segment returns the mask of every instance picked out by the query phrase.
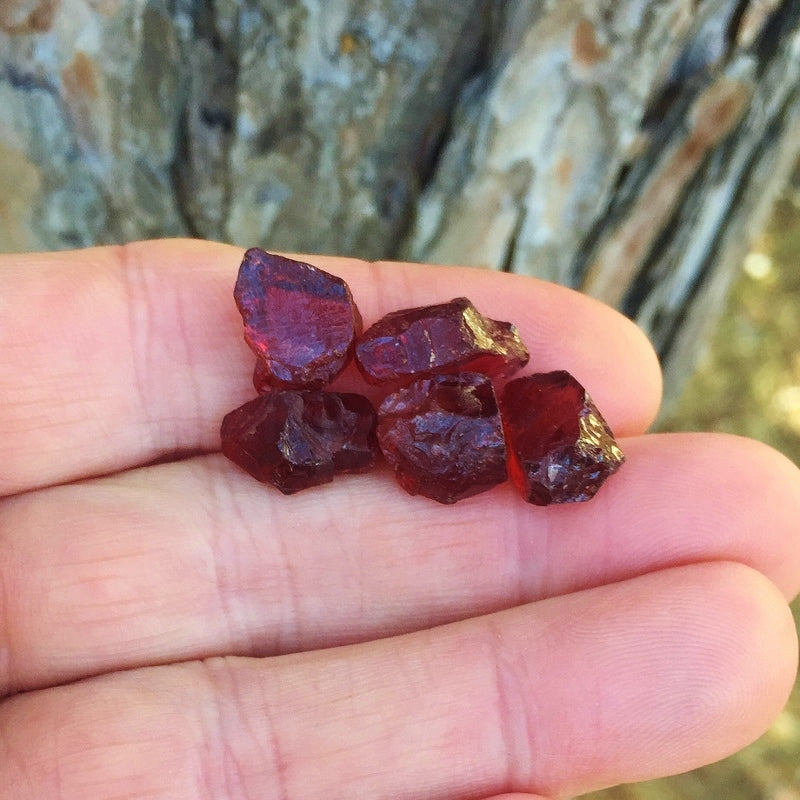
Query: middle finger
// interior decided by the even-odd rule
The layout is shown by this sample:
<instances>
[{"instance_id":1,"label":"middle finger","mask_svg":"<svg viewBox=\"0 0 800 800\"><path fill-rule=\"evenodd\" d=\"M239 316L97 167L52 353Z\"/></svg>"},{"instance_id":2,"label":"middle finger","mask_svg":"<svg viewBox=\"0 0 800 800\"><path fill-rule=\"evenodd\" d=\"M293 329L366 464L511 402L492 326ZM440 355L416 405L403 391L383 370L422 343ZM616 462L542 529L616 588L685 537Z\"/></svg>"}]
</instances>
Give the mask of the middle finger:
<instances>
[{"instance_id":1,"label":"middle finger","mask_svg":"<svg viewBox=\"0 0 800 800\"><path fill-rule=\"evenodd\" d=\"M539 509L525 503L507 486L448 508L404 494L385 473L354 477L289 498L261 486L215 455L144 468L122 475L32 493L7 500L0 509L0 657L0 692L49 685L108 670L222 654L269 655L355 642L416 630L695 561L736 560L762 571L789 596L800 581L800 554L794 522L800 512L795 468L768 448L730 436L647 436L623 442L630 461L591 503ZM751 486L736 471L743 460L750 464ZM755 491L763 496L756 509L747 499Z\"/></svg>"}]
</instances>

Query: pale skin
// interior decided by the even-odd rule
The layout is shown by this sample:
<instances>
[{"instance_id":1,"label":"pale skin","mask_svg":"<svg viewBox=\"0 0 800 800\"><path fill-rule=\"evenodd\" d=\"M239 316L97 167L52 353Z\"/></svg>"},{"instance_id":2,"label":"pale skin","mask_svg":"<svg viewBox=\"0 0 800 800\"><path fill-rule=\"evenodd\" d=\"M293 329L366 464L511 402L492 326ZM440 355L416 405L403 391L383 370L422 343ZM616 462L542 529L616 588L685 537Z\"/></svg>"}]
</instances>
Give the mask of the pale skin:
<instances>
[{"instance_id":1,"label":"pale skin","mask_svg":"<svg viewBox=\"0 0 800 800\"><path fill-rule=\"evenodd\" d=\"M167 241L70 253L0 257L0 696L0 800L359 800L492 800L567 796L606 785L683 771L727 756L761 734L784 705L797 671L797 640L787 601L800 589L800 482L794 465L761 444L721 435L643 435L659 406L660 378L655 358L642 333L617 313L574 292L526 278L468 270L310 258L349 283L367 324L391 310L468 296L485 315L516 323L531 351L530 371L568 369L584 383L620 440L629 460L591 503L542 509L528 505L507 485L450 507L403 493L385 468L288 497L255 482L219 454L218 427L224 414L251 397L252 356L243 341L231 291L242 250L199 242ZM356 387L352 373L338 385Z\"/></svg>"}]
</instances>

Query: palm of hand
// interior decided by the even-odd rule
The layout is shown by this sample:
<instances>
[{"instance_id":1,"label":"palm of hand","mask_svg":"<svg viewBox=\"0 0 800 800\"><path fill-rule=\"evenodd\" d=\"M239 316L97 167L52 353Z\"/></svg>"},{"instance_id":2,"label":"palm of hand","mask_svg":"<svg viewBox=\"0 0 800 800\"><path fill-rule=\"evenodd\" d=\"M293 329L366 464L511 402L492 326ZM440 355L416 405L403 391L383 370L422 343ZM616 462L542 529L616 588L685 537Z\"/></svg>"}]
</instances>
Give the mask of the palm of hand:
<instances>
[{"instance_id":1,"label":"palm of hand","mask_svg":"<svg viewBox=\"0 0 800 800\"><path fill-rule=\"evenodd\" d=\"M701 435L642 436L659 401L656 363L641 335L619 316L588 299L539 282L480 272L315 259L347 280L367 321L396 308L469 295L487 315L518 323L537 370L568 368L586 385L622 442L629 462L593 502L579 506L533 509L506 487L448 508L402 494L386 473L352 477L290 499L255 483L216 453L221 415L250 396L251 357L238 336L239 321L230 296L238 255L234 249L194 242L165 242L63 255L5 257L0 320L0 693L0 800L335 798L487 798L510 792L553 796L683 770L722 757L758 735L782 706L796 671L796 639L786 600L800 587L799 485L795 468L767 448L736 438Z\"/></svg>"}]
</instances>

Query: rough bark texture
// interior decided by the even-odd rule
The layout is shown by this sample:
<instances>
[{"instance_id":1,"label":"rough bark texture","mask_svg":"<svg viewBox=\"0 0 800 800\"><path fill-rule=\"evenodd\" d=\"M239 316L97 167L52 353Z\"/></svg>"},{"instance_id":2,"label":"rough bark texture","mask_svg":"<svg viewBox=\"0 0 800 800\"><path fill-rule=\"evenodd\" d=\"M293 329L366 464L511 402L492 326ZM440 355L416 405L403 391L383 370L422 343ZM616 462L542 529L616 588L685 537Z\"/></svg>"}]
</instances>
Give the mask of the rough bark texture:
<instances>
[{"instance_id":1,"label":"rough bark texture","mask_svg":"<svg viewBox=\"0 0 800 800\"><path fill-rule=\"evenodd\" d=\"M800 148L800 4L793 0L465 0L457 3L423 0L0 0L0 227L0 249L62 248L164 235L190 235L283 249L472 264L544 276L585 290L620 307L642 324L660 350L673 390L687 372L741 258Z\"/></svg>"}]
</instances>

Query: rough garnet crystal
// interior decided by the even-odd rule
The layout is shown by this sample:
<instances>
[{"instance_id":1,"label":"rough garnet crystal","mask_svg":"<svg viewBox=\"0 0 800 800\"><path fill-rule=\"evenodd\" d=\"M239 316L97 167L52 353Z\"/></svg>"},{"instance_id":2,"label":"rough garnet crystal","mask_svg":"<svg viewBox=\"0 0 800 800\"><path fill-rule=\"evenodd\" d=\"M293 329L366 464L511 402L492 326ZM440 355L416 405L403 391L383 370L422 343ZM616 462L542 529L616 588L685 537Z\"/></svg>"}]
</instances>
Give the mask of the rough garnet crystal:
<instances>
[{"instance_id":1,"label":"rough garnet crystal","mask_svg":"<svg viewBox=\"0 0 800 800\"><path fill-rule=\"evenodd\" d=\"M462 297L446 303L398 311L388 314L366 330L356 345L356 362L366 380L373 384L448 372L469 371L504 377L511 375L527 363L529 354L515 327L509 323L490 320L480 314L469 300Z\"/></svg>"},{"instance_id":2,"label":"rough garnet crystal","mask_svg":"<svg viewBox=\"0 0 800 800\"><path fill-rule=\"evenodd\" d=\"M252 248L246 251L240 267L234 291L235 300L244 321L246 342L263 363L266 383L280 387L320 388L340 373L351 357L355 337L361 332L361 319L348 287L343 280L313 266L269 253L257 248Z\"/></svg>"},{"instance_id":3,"label":"rough garnet crystal","mask_svg":"<svg viewBox=\"0 0 800 800\"><path fill-rule=\"evenodd\" d=\"M471 373L461 373L452 375L439 375L419 380L389 395L381 405L378 414L378 441L387 461L394 469L398 482L411 494L422 494L439 502L449 504L487 490L506 480L505 444L495 394L488 376Z\"/></svg>"},{"instance_id":4,"label":"rough garnet crystal","mask_svg":"<svg viewBox=\"0 0 800 800\"><path fill-rule=\"evenodd\" d=\"M624 455L617 445L610 429L582 385L566 370L532 375L509 381L499 399L507 443L509 474L528 502L538 505L584 501L593 497L603 483L624 461Z\"/></svg>"},{"instance_id":5,"label":"rough garnet crystal","mask_svg":"<svg viewBox=\"0 0 800 800\"><path fill-rule=\"evenodd\" d=\"M276 390L246 403L224 417L221 428L222 453L261 482L271 483L286 494L332 481L336 472L365 472L374 466L379 451L375 434L376 414L369 400L361 395L310 390Z\"/></svg>"},{"instance_id":6,"label":"rough garnet crystal","mask_svg":"<svg viewBox=\"0 0 800 800\"><path fill-rule=\"evenodd\" d=\"M261 360L257 358L253 374L253 384L256 390L260 394L265 394L275 389L270 383L271 377L268 366Z\"/></svg>"}]
</instances>

